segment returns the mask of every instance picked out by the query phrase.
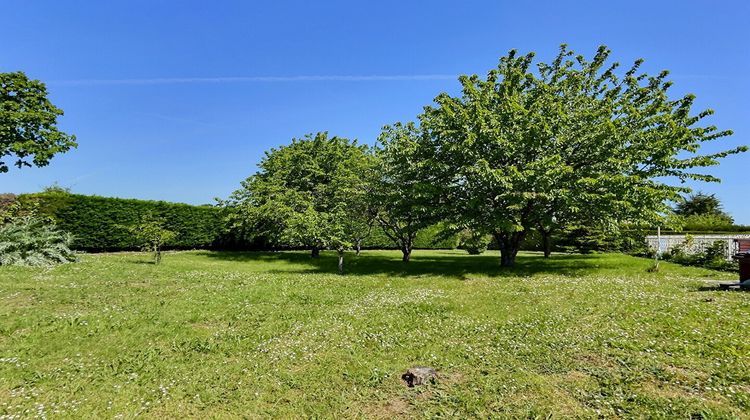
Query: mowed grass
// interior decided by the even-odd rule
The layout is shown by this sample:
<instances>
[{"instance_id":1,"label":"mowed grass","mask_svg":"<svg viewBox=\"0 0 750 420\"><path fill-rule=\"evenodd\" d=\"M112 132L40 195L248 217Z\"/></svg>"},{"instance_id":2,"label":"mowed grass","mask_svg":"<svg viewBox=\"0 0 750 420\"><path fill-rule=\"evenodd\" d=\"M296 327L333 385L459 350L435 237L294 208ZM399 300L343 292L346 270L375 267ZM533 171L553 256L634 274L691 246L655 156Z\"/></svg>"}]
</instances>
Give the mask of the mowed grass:
<instances>
[{"instance_id":1,"label":"mowed grass","mask_svg":"<svg viewBox=\"0 0 750 420\"><path fill-rule=\"evenodd\" d=\"M535 254L522 254L515 269L499 269L496 252L471 257L460 251L416 251L410 264L402 265L398 251L365 251L359 258L347 254L347 275L336 275L335 254L327 253L317 262L304 253L233 253L195 252L167 253L161 266L150 264L147 254L84 255L79 263L48 269L0 267L0 417L242 417L492 417L655 417L747 417L750 412L750 293L706 290L704 279L735 279L734 275L662 263L660 273L647 273L651 261L622 255L556 255L548 261ZM436 367L440 376L437 384L406 388L399 375L415 364Z\"/></svg>"}]
</instances>

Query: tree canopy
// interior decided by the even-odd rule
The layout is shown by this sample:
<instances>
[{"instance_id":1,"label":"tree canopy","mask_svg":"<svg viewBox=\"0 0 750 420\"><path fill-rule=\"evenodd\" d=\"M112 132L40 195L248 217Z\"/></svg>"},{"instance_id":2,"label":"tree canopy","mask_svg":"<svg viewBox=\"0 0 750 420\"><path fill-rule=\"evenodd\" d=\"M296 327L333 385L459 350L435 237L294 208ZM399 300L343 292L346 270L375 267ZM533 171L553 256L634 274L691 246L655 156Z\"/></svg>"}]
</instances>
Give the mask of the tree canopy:
<instances>
[{"instance_id":1,"label":"tree canopy","mask_svg":"<svg viewBox=\"0 0 750 420\"><path fill-rule=\"evenodd\" d=\"M653 77L639 70L642 60L638 60L620 77L617 72L618 63L607 64L611 51L601 46L591 61L562 46L558 55L551 63L540 63L532 70L534 54L519 55L513 50L483 79L476 75L460 77L462 96L439 95L419 118L426 133L422 147L430 152L430 168L439 178L446 204L451 207L450 216L456 224L492 234L500 246L502 265L512 265L521 243L529 231L543 225L549 228L570 223L605 224L621 221L653 223L669 210L667 203L688 190L685 186L668 184L664 179L716 181L712 176L695 172L695 168L716 165L720 158L746 150L742 147L711 154L699 154L700 144L729 135L730 131L698 124L713 111L692 112L693 95L671 99L667 93L671 85L666 70Z\"/></svg>"},{"instance_id":2,"label":"tree canopy","mask_svg":"<svg viewBox=\"0 0 750 420\"><path fill-rule=\"evenodd\" d=\"M727 213L723 209L720 200L713 194L698 193L692 194L677 202L674 212L677 216L675 224L687 230L696 230L708 229L720 231L731 227L735 220Z\"/></svg>"},{"instance_id":3,"label":"tree canopy","mask_svg":"<svg viewBox=\"0 0 750 420\"><path fill-rule=\"evenodd\" d=\"M377 157L377 176L374 180L371 196L374 204L376 218L386 236L402 251L404 261L409 262L414 240L419 231L439 221L439 196L429 168L425 165L429 162L421 156L420 141L423 134L418 126L411 122L406 124L399 123L389 126L385 126L378 140Z\"/></svg>"},{"instance_id":4,"label":"tree canopy","mask_svg":"<svg viewBox=\"0 0 750 420\"><path fill-rule=\"evenodd\" d=\"M324 132L292 140L291 144L269 150L259 165L259 171L244 181L241 189L233 193L228 205L236 210L233 224L251 235L264 235L272 244L311 248L315 257L321 249L330 248L338 250L340 254L352 247L368 224L369 212L365 211L368 190L367 179L372 175L373 157L368 147L341 137L330 137Z\"/></svg>"},{"instance_id":5,"label":"tree canopy","mask_svg":"<svg viewBox=\"0 0 750 420\"><path fill-rule=\"evenodd\" d=\"M10 73L0 73L0 172L8 172L9 167L5 159L10 159L19 168L26 166L46 166L54 155L65 152L77 145L74 136L64 133L57 128L57 119L64 112L52 104L48 98L46 86L38 80L31 80L23 72L12 72Z\"/></svg>"},{"instance_id":6,"label":"tree canopy","mask_svg":"<svg viewBox=\"0 0 750 420\"><path fill-rule=\"evenodd\" d=\"M722 205L719 199L713 194L706 194L702 192L698 192L698 193L690 195L683 200L678 202L675 209L675 213L681 216L706 215L718 216L732 219L727 213L723 211Z\"/></svg>"},{"instance_id":7,"label":"tree canopy","mask_svg":"<svg viewBox=\"0 0 750 420\"><path fill-rule=\"evenodd\" d=\"M234 226L276 244L311 248L314 255L323 248L335 248L341 253L360 241L375 220L408 262L417 232L438 222L448 231L461 235L470 248L480 253L491 236L501 250L501 265L512 266L521 245L531 231L539 232L548 256L552 233L560 230L588 232L616 232L620 226L639 227L664 222L672 211L669 205L691 191L683 183L689 180L713 182L719 179L699 171L747 148L741 146L716 153L701 153L701 145L731 135L731 131L702 123L713 110L693 111L694 95L671 97L667 70L653 76L641 71L642 59L621 72L618 62L610 62L610 50L603 46L589 59L562 46L551 63L534 63L534 53L520 55L513 49L483 78L477 75L460 76L461 95L440 94L418 117L418 122L385 126L374 149L322 133L292 140L292 144L268 151L257 173L246 180L228 203L234 210ZM701 203L719 212L721 208L704 197L694 203L682 203L677 212Z\"/></svg>"}]
</instances>

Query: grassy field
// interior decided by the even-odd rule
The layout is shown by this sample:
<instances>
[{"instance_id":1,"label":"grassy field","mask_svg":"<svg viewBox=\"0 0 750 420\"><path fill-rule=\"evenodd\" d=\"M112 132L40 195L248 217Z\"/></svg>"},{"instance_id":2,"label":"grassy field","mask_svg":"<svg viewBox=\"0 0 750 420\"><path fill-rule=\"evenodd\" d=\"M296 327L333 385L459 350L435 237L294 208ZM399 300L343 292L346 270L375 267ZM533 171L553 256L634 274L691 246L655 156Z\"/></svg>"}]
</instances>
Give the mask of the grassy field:
<instances>
[{"instance_id":1,"label":"grassy field","mask_svg":"<svg viewBox=\"0 0 750 420\"><path fill-rule=\"evenodd\" d=\"M87 255L79 263L48 269L0 267L0 418L43 416L50 417L380 417L415 416L502 417L618 417L742 417L750 414L750 293L707 291L701 279L735 279L731 274L664 264L658 274L645 272L651 261L620 255L560 255L546 261L536 254L522 254L514 270L499 269L495 252L471 257L459 251L416 251L406 269L396 251L365 251L361 257L347 256L347 275L336 275L333 253L313 262L305 253L231 253L187 252L166 254L163 264L155 267L144 254ZM441 376L436 384L407 389L399 376L413 365L435 366Z\"/></svg>"}]
</instances>

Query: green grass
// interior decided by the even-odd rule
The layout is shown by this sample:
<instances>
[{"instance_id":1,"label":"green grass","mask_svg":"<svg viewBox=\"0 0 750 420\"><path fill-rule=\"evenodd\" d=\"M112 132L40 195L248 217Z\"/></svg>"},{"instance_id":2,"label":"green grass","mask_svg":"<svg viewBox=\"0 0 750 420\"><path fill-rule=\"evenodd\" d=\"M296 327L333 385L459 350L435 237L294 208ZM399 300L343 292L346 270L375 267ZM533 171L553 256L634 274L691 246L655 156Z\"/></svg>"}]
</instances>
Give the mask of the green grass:
<instances>
[{"instance_id":1,"label":"green grass","mask_svg":"<svg viewBox=\"0 0 750 420\"><path fill-rule=\"evenodd\" d=\"M162 266L149 265L148 256L138 253L83 256L81 262L50 269L0 267L0 416L95 417L395 417L399 416L514 417L616 417L742 417L750 413L750 293L707 290L702 279L733 279L734 275L662 263L659 273L646 273L652 261L621 255L558 255L547 261L535 254L522 254L514 270L497 268L497 255L469 256L459 251L415 251L412 262L404 266L397 251L365 251L361 257L347 256L347 275L337 275L333 253L313 262L305 253L231 253L187 252L166 254ZM441 376L437 384L407 389L400 381L400 374L413 365L435 366Z\"/></svg>"}]
</instances>

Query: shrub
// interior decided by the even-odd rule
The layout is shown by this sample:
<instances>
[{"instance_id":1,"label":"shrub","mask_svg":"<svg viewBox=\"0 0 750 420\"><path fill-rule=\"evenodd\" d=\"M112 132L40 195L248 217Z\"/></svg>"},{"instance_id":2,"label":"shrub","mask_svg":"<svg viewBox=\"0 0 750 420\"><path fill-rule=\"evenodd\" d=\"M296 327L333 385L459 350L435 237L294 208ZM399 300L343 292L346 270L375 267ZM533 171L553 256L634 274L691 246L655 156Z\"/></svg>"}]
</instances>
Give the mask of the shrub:
<instances>
[{"instance_id":1,"label":"shrub","mask_svg":"<svg viewBox=\"0 0 750 420\"><path fill-rule=\"evenodd\" d=\"M686 235L685 241L674 247L667 253L662 256L664 260L683 265L696 266L718 270L727 271L737 271L737 266L736 262L726 260L727 244L725 241L716 241L704 249L697 252L691 252L693 245L693 237L690 235Z\"/></svg>"},{"instance_id":2,"label":"shrub","mask_svg":"<svg viewBox=\"0 0 750 420\"><path fill-rule=\"evenodd\" d=\"M467 251L471 255L479 255L483 253L487 250L489 245L492 240L492 236L469 230L465 230L459 233L459 247Z\"/></svg>"},{"instance_id":3,"label":"shrub","mask_svg":"<svg viewBox=\"0 0 750 420\"><path fill-rule=\"evenodd\" d=\"M32 216L23 216L1 226L0 231L0 265L35 266L47 266L75 261L75 256L69 248L72 238L70 234L57 230L53 223L43 218Z\"/></svg>"},{"instance_id":4,"label":"shrub","mask_svg":"<svg viewBox=\"0 0 750 420\"><path fill-rule=\"evenodd\" d=\"M729 230L733 228L732 218L725 216L710 214L703 215L692 215L684 217L683 222L683 229L689 231L709 231L714 230L716 231Z\"/></svg>"}]
</instances>

